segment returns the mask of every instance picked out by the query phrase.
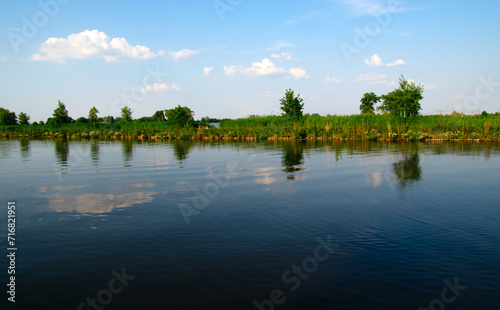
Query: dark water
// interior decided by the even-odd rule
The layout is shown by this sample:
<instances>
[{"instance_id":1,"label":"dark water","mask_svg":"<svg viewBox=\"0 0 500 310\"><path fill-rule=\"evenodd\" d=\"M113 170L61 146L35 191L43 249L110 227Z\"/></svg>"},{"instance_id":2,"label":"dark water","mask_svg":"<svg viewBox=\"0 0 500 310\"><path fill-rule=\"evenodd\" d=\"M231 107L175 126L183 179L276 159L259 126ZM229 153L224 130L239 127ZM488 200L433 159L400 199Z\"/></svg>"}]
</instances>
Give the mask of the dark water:
<instances>
[{"instance_id":1,"label":"dark water","mask_svg":"<svg viewBox=\"0 0 500 310\"><path fill-rule=\"evenodd\" d=\"M50 141L0 140L1 189L0 196L1 249L2 309L420 309L500 309L500 189L500 149L497 144L336 142L220 143L109 141ZM7 302L7 207L9 201L16 201L16 304Z\"/></svg>"}]
</instances>

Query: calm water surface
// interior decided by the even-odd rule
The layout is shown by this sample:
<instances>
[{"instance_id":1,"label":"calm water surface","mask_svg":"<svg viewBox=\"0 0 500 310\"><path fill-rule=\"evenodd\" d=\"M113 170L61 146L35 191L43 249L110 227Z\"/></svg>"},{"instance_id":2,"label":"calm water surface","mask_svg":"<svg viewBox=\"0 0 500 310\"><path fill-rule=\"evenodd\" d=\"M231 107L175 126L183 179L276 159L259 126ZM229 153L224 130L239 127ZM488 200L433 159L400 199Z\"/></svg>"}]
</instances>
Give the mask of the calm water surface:
<instances>
[{"instance_id":1,"label":"calm water surface","mask_svg":"<svg viewBox=\"0 0 500 310\"><path fill-rule=\"evenodd\" d=\"M0 183L2 268L2 309L102 309L176 309L420 309L500 309L500 149L497 144L336 142L225 143L34 140L0 140ZM7 303L7 203L15 200L17 211L16 304Z\"/></svg>"}]
</instances>

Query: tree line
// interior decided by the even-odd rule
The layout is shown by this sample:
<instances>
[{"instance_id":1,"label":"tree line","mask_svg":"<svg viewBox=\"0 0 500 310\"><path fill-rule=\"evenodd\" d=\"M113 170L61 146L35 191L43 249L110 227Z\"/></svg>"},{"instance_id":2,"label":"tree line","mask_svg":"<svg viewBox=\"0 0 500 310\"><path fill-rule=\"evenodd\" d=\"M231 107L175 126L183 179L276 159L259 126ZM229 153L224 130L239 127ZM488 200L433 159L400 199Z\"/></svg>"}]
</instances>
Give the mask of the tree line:
<instances>
[{"instance_id":1,"label":"tree line","mask_svg":"<svg viewBox=\"0 0 500 310\"><path fill-rule=\"evenodd\" d=\"M112 116L99 117L98 115L99 111L95 106L91 108L87 117L81 117L75 120L70 116L64 103L58 100L58 104L53 112L52 117L48 118L46 122L33 122L33 125L52 125L59 124L82 123L104 123L125 122L129 122L134 120L132 116L133 112L128 106L121 107L121 116L116 118ZM143 117L137 120L154 122L173 121L182 122L186 123L194 120L194 112L189 108L178 105L178 106L172 109L162 110L157 111L150 117ZM0 126L23 125L30 125L30 116L23 112L21 112L18 117L16 113L0 107Z\"/></svg>"},{"instance_id":2,"label":"tree line","mask_svg":"<svg viewBox=\"0 0 500 310\"><path fill-rule=\"evenodd\" d=\"M423 98L424 86L407 80L402 75L399 81L399 87L386 94L379 96L372 92L364 94L360 101L361 103L360 107L361 114L375 114L376 110L383 114L388 114L400 116L405 118L419 115L422 108L420 102ZM98 117L99 112L95 106L91 108L87 117L81 117L75 120L69 116L65 104L58 100L58 105L54 111L52 117L48 118L46 124L51 125L55 124L78 123L102 123L129 122L134 120L132 116L133 112L128 106L121 107L121 116L116 118L112 116ZM169 109L156 111L153 115L149 117L145 116L138 119L139 121L154 122L176 121L180 123L188 123L194 121L194 113L190 108L179 106ZM292 119L299 119L303 117L304 102L300 95L296 95L292 89L285 90L285 96L280 99L280 108L282 111L282 116ZM30 116L22 112L17 116L15 113L0 107L0 125L29 125ZM201 118L204 123L225 121L229 119L221 120L207 117ZM39 123L35 122L32 124L45 124L42 120ZM374 107L380 102L383 103L377 107ZM486 111L482 115L489 115Z\"/></svg>"}]
</instances>

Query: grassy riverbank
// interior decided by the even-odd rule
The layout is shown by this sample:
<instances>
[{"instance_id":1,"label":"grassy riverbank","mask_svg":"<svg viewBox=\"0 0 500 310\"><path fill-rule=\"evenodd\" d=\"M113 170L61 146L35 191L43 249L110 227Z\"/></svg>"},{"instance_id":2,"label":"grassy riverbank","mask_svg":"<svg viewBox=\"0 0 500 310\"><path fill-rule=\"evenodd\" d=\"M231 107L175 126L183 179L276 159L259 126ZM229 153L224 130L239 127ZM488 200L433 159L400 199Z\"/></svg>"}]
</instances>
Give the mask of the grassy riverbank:
<instances>
[{"instance_id":1,"label":"grassy riverbank","mask_svg":"<svg viewBox=\"0 0 500 310\"><path fill-rule=\"evenodd\" d=\"M17 138L21 137L42 138L64 137L69 138L123 139L127 138L160 139L228 140L237 139L267 140L330 139L383 140L467 140L498 141L500 134L500 117L496 116L421 116L406 118L384 115L322 116L306 116L299 120L293 120L278 116L272 116L240 119L222 122L219 129L199 123L192 123L185 125L173 122L147 122L135 121L123 123L78 124L46 125L27 125L5 126L0 127L0 136Z\"/></svg>"}]
</instances>

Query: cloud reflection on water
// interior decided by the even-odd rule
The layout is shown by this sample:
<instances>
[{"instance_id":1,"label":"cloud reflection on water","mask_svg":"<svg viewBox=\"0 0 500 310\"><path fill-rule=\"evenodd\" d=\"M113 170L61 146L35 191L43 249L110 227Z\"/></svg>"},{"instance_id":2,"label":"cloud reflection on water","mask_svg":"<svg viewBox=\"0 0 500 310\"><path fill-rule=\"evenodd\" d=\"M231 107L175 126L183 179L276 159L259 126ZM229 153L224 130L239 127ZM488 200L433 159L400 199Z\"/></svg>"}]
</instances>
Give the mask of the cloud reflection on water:
<instances>
[{"instance_id":1,"label":"cloud reflection on water","mask_svg":"<svg viewBox=\"0 0 500 310\"><path fill-rule=\"evenodd\" d=\"M154 196L160 194L168 192L163 191L144 191L140 189L151 188L161 185L156 183L132 183L134 184L116 185L109 186L106 193L80 193L82 189L90 190L92 185L68 186L40 187L38 192L43 193L56 192L40 196L48 200L48 209L51 211L77 213L81 215L90 215L111 213L114 209L121 209L133 206L139 204L148 203L154 200Z\"/></svg>"}]
</instances>

